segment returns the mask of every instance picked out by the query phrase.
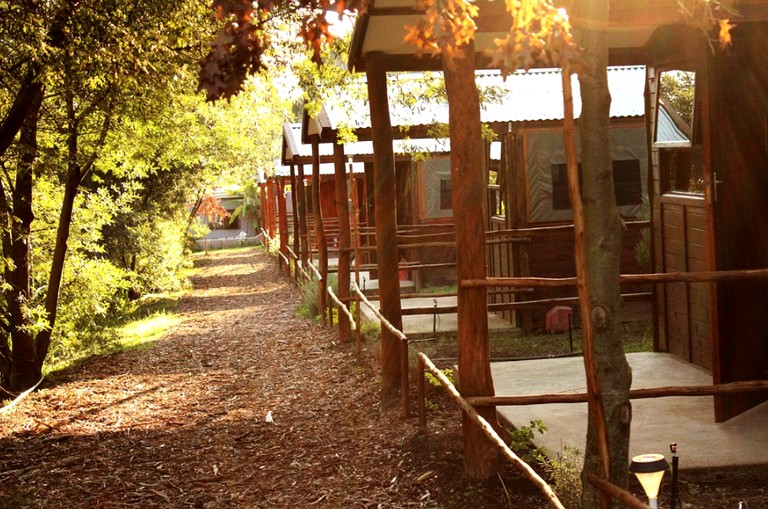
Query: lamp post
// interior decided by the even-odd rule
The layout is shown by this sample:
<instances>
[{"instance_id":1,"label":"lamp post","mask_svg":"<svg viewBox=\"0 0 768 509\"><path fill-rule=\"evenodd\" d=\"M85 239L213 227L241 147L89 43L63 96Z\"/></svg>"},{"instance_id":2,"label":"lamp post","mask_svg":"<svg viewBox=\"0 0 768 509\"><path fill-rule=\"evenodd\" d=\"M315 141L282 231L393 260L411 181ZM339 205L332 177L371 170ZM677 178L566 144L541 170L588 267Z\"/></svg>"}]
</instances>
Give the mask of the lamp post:
<instances>
[{"instance_id":1,"label":"lamp post","mask_svg":"<svg viewBox=\"0 0 768 509\"><path fill-rule=\"evenodd\" d=\"M664 473L668 465L663 455L659 454L645 454L633 457L630 465L629 470L635 474L642 486L649 500L649 505L654 509L658 509L658 496L659 490Z\"/></svg>"}]
</instances>

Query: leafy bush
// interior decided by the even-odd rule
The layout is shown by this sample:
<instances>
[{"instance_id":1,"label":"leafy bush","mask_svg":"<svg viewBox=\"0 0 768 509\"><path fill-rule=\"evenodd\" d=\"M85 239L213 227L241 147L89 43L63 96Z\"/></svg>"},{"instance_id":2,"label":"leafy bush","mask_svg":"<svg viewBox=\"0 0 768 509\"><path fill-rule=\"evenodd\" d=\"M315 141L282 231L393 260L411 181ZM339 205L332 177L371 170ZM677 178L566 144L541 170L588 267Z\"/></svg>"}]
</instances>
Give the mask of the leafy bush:
<instances>
[{"instance_id":1,"label":"leafy bush","mask_svg":"<svg viewBox=\"0 0 768 509\"><path fill-rule=\"evenodd\" d=\"M183 233L183 226L179 221L167 220L154 220L138 225L130 230L136 236L137 242L136 258L132 268L132 278L140 293L156 293L173 292L181 290L185 287L186 280L183 276L183 271L191 267Z\"/></svg>"},{"instance_id":2,"label":"leafy bush","mask_svg":"<svg viewBox=\"0 0 768 509\"><path fill-rule=\"evenodd\" d=\"M557 496L566 508L575 509L581 506L582 483L581 478L581 472L583 465L583 455L578 448L565 446L555 459L542 457L542 464L550 479L550 483Z\"/></svg>"},{"instance_id":3,"label":"leafy bush","mask_svg":"<svg viewBox=\"0 0 768 509\"><path fill-rule=\"evenodd\" d=\"M61 290L56 325L53 332L49 361L53 363L77 357L106 347L116 340L116 336L106 326L106 321L120 310L124 303L123 294L129 283L125 273L110 262L102 259L90 259L79 256L75 253L68 261Z\"/></svg>"},{"instance_id":4,"label":"leafy bush","mask_svg":"<svg viewBox=\"0 0 768 509\"><path fill-rule=\"evenodd\" d=\"M544 456L543 452L533 444L536 433L542 434L548 429L539 419L530 421L530 425L517 427L509 430L510 440L509 446L521 459L527 463L532 463L541 460Z\"/></svg>"},{"instance_id":5,"label":"leafy bush","mask_svg":"<svg viewBox=\"0 0 768 509\"><path fill-rule=\"evenodd\" d=\"M439 388L442 385L439 380L435 376L428 372L426 372L425 375L426 379L431 386ZM455 386L455 381L453 375L453 370L450 368L446 368L441 370L448 380Z\"/></svg>"},{"instance_id":6,"label":"leafy bush","mask_svg":"<svg viewBox=\"0 0 768 509\"><path fill-rule=\"evenodd\" d=\"M302 299L296 311L298 316L305 318L314 318L319 317L319 312L317 305L318 280L314 277L311 281L300 284L300 290L302 294ZM327 283L338 296L338 277L334 274L329 274Z\"/></svg>"}]
</instances>

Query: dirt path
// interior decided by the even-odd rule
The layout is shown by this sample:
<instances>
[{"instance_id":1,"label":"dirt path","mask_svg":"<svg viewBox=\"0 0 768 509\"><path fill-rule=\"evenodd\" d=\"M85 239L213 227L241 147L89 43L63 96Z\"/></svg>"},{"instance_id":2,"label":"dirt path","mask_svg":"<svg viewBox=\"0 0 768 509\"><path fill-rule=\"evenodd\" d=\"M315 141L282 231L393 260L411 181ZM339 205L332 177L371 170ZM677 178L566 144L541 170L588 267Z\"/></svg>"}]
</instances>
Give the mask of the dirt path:
<instances>
[{"instance_id":1,"label":"dirt path","mask_svg":"<svg viewBox=\"0 0 768 509\"><path fill-rule=\"evenodd\" d=\"M181 325L150 348L97 358L59 375L55 381L0 418L0 507L81 508L155 507L236 508L242 507L305 508L462 507L479 503L486 507L508 507L499 479L475 485L463 478L457 412L448 409L433 416L428 435L419 434L414 418L403 422L396 410L381 409L375 357L357 364L352 346L335 344L336 334L321 325L294 316L300 293L278 274L274 260L259 250L214 254L202 260L204 266L194 280L194 290L180 302ZM517 477L507 471L507 488ZM264 421L270 411L274 422Z\"/></svg>"}]
</instances>

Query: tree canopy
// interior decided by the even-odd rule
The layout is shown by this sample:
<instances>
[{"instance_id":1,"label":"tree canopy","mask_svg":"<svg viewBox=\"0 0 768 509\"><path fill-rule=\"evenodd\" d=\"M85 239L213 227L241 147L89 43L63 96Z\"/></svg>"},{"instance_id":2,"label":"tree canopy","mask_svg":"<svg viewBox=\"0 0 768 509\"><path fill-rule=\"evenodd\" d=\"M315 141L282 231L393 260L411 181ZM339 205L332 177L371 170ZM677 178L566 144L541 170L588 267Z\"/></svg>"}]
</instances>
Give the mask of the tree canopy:
<instances>
[{"instance_id":1,"label":"tree canopy","mask_svg":"<svg viewBox=\"0 0 768 509\"><path fill-rule=\"evenodd\" d=\"M0 167L0 233L2 237L0 312L0 384L14 392L33 385L39 378L45 361L71 356L88 347L86 338L98 338L99 321L142 293L178 288L186 258L187 207L216 182L248 182L261 169L272 166L278 131L294 99L273 76L255 75L242 84L240 97L213 106L196 92L198 65L220 25L205 6L196 1L147 1L83 0L79 2L0 2Z\"/></svg>"}]
</instances>

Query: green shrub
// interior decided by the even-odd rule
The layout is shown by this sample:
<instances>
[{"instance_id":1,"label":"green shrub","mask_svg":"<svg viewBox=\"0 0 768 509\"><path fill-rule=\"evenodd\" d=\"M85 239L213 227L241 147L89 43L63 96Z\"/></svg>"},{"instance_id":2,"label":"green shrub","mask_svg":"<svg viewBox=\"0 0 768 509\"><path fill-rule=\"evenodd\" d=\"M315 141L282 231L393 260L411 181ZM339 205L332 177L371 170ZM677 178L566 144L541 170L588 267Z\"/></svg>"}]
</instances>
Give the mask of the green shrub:
<instances>
[{"instance_id":1,"label":"green shrub","mask_svg":"<svg viewBox=\"0 0 768 509\"><path fill-rule=\"evenodd\" d=\"M439 380L435 376L428 372L426 372L425 375L426 379L430 385L438 388L442 385ZM442 372L451 383L451 384L455 385L455 381L453 375L453 370L450 368L446 368L441 370Z\"/></svg>"},{"instance_id":2,"label":"green shrub","mask_svg":"<svg viewBox=\"0 0 768 509\"><path fill-rule=\"evenodd\" d=\"M60 294L56 325L52 335L52 342L49 354L49 362L54 363L78 357L110 346L117 338L107 325L109 319L120 315L125 304L124 291L129 283L124 272L106 260L81 258L75 253L68 261Z\"/></svg>"},{"instance_id":3,"label":"green shrub","mask_svg":"<svg viewBox=\"0 0 768 509\"><path fill-rule=\"evenodd\" d=\"M581 497L582 489L581 472L583 465L583 456L578 448L565 446L556 458L551 459L546 457L542 457L542 464L549 477L550 483L559 499L566 508L575 509L581 506Z\"/></svg>"},{"instance_id":4,"label":"green shrub","mask_svg":"<svg viewBox=\"0 0 768 509\"><path fill-rule=\"evenodd\" d=\"M509 446L521 459L527 463L533 463L541 460L544 455L542 451L533 444L536 433L542 434L548 429L539 419L530 421L530 425L517 427L509 430L510 440Z\"/></svg>"},{"instance_id":5,"label":"green shrub","mask_svg":"<svg viewBox=\"0 0 768 509\"><path fill-rule=\"evenodd\" d=\"M314 278L311 281L302 283L300 287L302 298L296 311L297 315L304 318L315 318L319 317L319 311L317 307L318 280ZM338 295L338 277L334 274L329 274L327 282L331 287L334 292ZM335 310L334 316L334 320L337 320L337 310ZM326 297L327 302L331 297Z\"/></svg>"}]
</instances>

